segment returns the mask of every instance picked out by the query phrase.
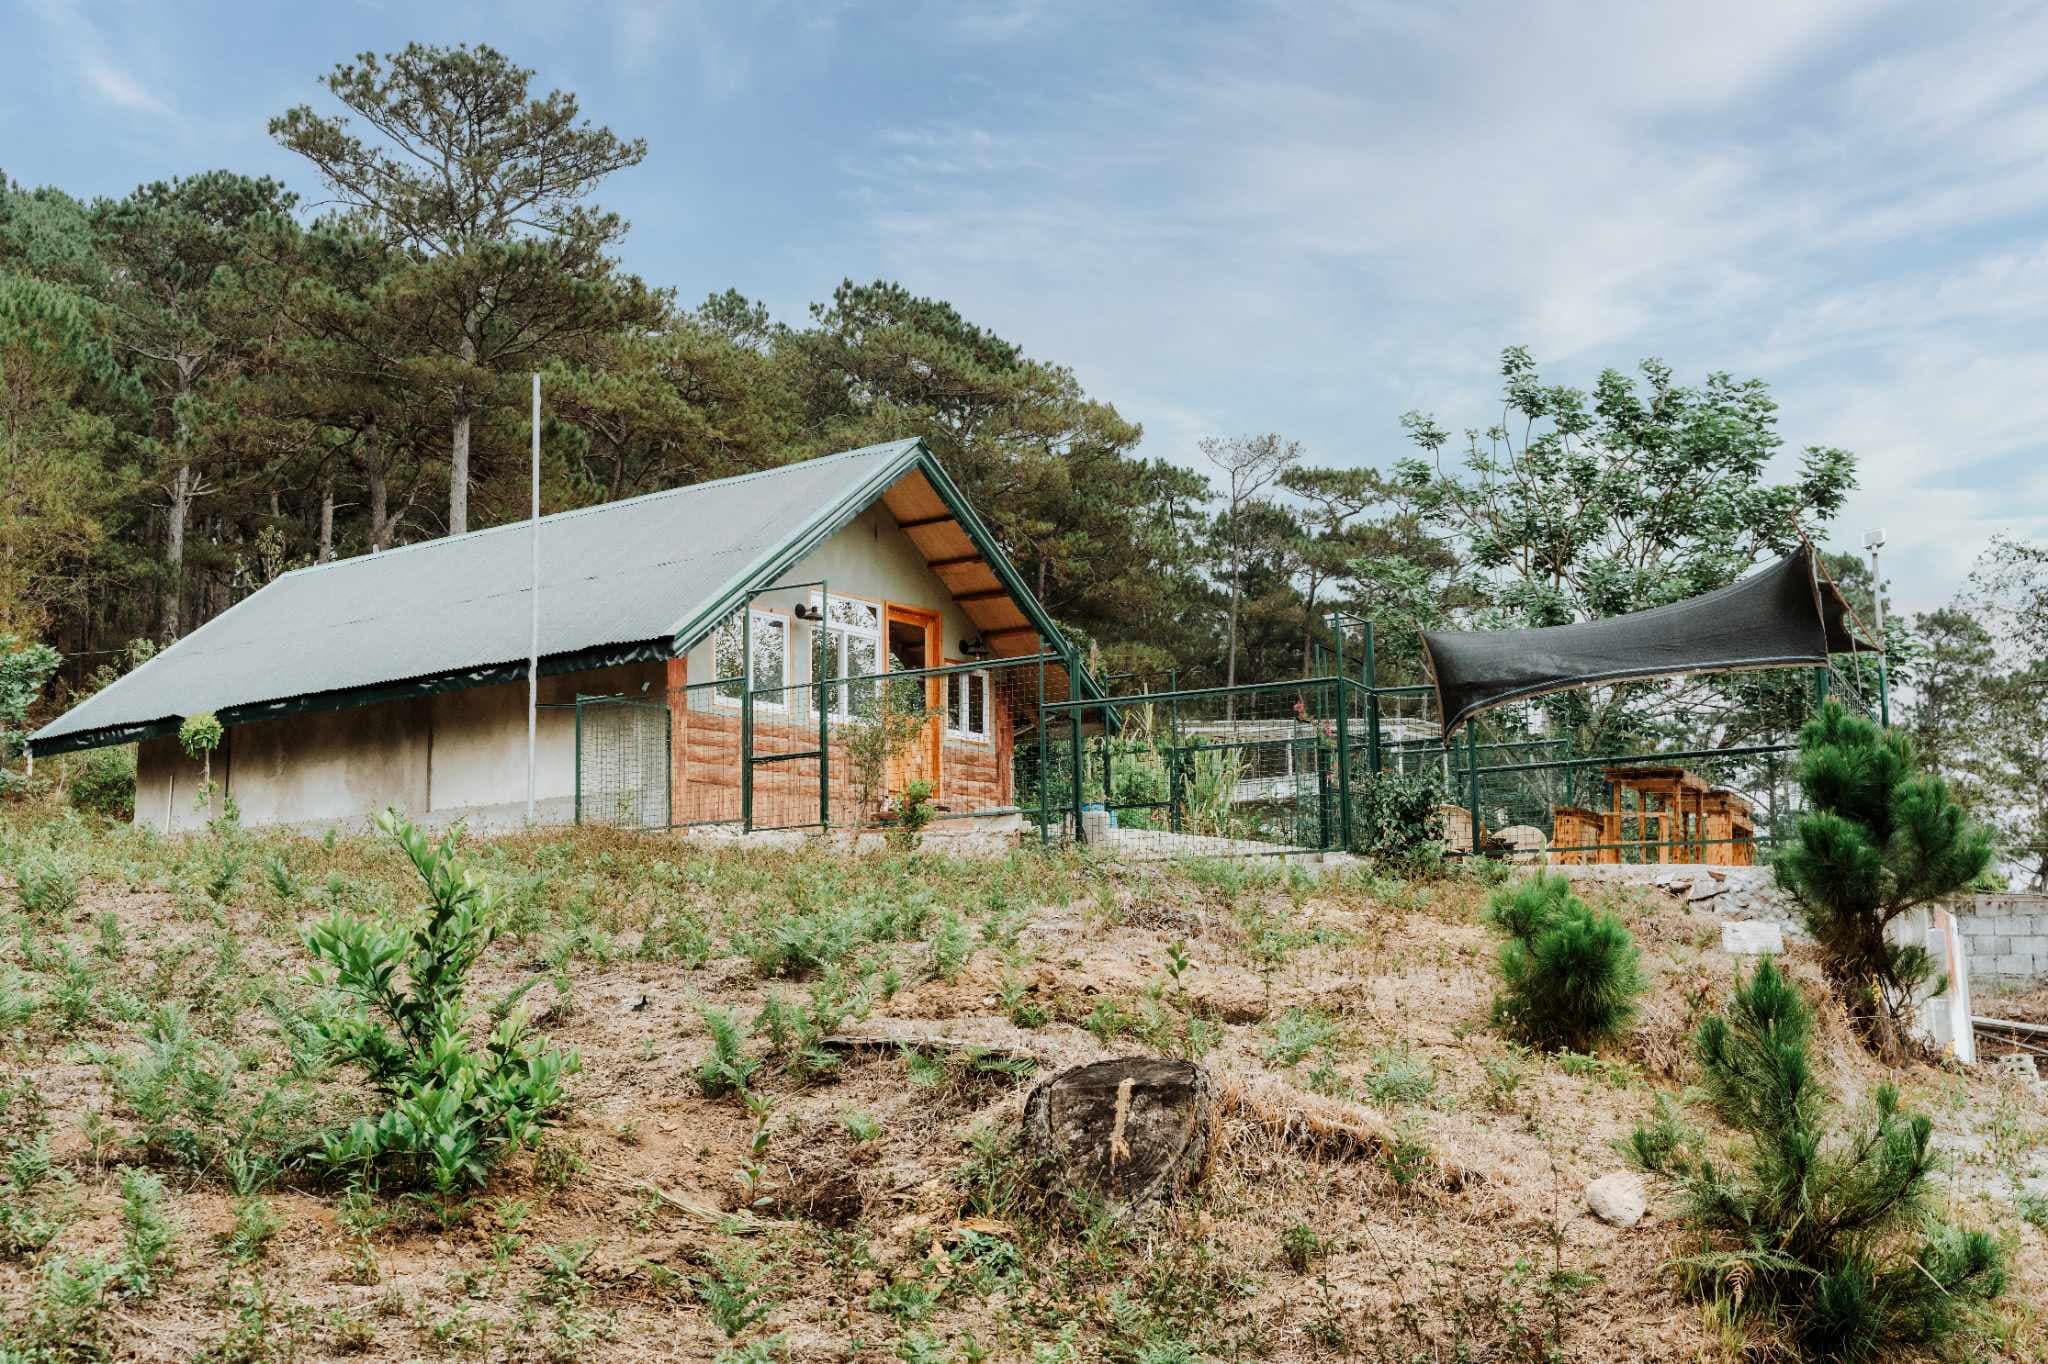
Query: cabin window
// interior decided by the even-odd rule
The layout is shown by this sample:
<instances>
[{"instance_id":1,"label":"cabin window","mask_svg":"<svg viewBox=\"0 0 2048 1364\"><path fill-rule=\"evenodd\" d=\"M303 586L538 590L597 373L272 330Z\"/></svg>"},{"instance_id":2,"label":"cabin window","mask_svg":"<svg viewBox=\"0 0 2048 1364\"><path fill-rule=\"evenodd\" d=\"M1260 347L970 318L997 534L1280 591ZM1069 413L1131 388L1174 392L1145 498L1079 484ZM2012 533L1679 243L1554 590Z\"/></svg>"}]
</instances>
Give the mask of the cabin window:
<instances>
[{"instance_id":1,"label":"cabin window","mask_svg":"<svg viewBox=\"0 0 2048 1364\"><path fill-rule=\"evenodd\" d=\"M946 679L947 719L948 733L956 737L983 740L988 739L989 675L984 671L949 674Z\"/></svg>"},{"instance_id":2,"label":"cabin window","mask_svg":"<svg viewBox=\"0 0 2048 1364\"><path fill-rule=\"evenodd\" d=\"M883 671L881 663L881 610L876 604L859 599L834 596L830 599L829 618L813 628L813 670L818 681L841 678L871 678ZM832 716L845 719L870 708L876 683L868 681L849 685L821 686L815 691L829 701ZM815 591L812 595L812 607L823 609L824 601ZM822 699L813 699L812 708L815 714Z\"/></svg>"},{"instance_id":3,"label":"cabin window","mask_svg":"<svg viewBox=\"0 0 2048 1364\"><path fill-rule=\"evenodd\" d=\"M742 700L750 683L757 693L755 705L775 709L788 704L783 689L788 685L789 637L787 620L780 615L764 610L753 610L751 627L753 656L750 667L746 664L741 614L736 612L713 633L714 671L718 679L714 692L719 700L736 703Z\"/></svg>"}]
</instances>

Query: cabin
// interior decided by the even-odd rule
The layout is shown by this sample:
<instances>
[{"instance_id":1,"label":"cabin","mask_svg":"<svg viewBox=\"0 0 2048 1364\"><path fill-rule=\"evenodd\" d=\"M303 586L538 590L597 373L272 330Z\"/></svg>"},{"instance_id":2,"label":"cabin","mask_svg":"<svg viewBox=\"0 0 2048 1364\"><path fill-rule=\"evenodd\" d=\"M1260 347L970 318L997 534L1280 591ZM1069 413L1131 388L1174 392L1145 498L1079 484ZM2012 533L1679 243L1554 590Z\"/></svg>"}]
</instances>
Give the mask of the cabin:
<instances>
[{"instance_id":1,"label":"cabin","mask_svg":"<svg viewBox=\"0 0 2048 1364\"><path fill-rule=\"evenodd\" d=\"M943 815L1014 815L1038 745L1038 705L1094 689L1065 640L924 442L910 439L578 510L400 548L287 572L31 736L37 757L120 742L139 745L135 822L168 832L201 826L232 801L245 825L351 826L391 805L426 823L514 828L527 820L529 650L539 653L534 783L536 821L800 828L882 820L910 782L925 781ZM225 726L206 801L201 764L182 751L176 734L185 716L212 711ZM878 715L908 724L875 758Z\"/></svg>"}]
</instances>

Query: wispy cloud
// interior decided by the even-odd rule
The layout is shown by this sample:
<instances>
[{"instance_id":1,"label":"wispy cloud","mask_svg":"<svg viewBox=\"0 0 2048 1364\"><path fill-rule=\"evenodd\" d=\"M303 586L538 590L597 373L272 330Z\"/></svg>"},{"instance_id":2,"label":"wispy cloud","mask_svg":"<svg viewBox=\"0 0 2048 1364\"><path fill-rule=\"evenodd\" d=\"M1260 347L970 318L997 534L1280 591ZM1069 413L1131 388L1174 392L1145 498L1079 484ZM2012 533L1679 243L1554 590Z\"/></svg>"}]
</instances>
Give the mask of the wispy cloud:
<instances>
[{"instance_id":1,"label":"wispy cloud","mask_svg":"<svg viewBox=\"0 0 2048 1364\"><path fill-rule=\"evenodd\" d=\"M37 0L35 7L58 59L70 63L85 86L107 103L120 110L174 120L179 114L168 99L149 88L134 74L115 45L88 15L66 0Z\"/></svg>"}]
</instances>

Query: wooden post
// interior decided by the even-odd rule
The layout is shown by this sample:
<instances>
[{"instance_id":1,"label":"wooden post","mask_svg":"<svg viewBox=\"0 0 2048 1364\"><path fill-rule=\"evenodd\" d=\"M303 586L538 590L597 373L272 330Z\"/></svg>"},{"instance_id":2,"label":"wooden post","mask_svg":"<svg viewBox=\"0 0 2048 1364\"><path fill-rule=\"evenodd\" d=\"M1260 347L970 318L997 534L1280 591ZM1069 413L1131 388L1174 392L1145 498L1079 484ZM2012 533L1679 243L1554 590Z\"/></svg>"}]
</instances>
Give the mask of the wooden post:
<instances>
[{"instance_id":1,"label":"wooden post","mask_svg":"<svg viewBox=\"0 0 2048 1364\"><path fill-rule=\"evenodd\" d=\"M689 713L687 683L687 657L667 659L665 663L665 695L670 718L670 827L686 821L677 819L677 810L687 808L688 784Z\"/></svg>"}]
</instances>

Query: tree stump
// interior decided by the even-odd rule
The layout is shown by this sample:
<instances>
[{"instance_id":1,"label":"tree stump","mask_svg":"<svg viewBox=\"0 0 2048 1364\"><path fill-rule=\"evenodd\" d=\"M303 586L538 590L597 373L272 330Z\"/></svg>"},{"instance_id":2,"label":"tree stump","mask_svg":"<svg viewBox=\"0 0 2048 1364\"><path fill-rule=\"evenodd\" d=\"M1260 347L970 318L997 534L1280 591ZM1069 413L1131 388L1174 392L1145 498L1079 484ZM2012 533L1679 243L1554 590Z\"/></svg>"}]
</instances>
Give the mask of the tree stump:
<instances>
[{"instance_id":1,"label":"tree stump","mask_svg":"<svg viewBox=\"0 0 2048 1364\"><path fill-rule=\"evenodd\" d=\"M1126 1210L1166 1197L1205 1178L1212 1164L1217 1118L1213 1089L1206 1071L1191 1062L1134 1057L1109 1060L1069 1069L1037 1085L1026 1101L1023 1130L1027 1148L1048 1162L1064 1183L1093 1191Z\"/></svg>"}]
</instances>

